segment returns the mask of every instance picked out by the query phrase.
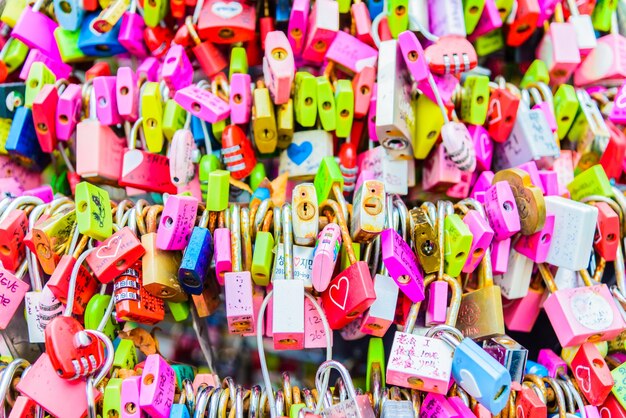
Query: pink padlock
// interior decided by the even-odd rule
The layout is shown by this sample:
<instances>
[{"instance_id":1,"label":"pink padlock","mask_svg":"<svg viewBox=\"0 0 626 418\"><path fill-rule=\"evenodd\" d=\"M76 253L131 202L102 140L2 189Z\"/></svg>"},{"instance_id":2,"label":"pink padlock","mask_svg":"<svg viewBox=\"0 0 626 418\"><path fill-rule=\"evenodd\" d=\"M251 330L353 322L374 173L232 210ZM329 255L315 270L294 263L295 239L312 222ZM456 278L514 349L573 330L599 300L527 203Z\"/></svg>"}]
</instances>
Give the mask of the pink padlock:
<instances>
[{"instance_id":1,"label":"pink padlock","mask_svg":"<svg viewBox=\"0 0 626 418\"><path fill-rule=\"evenodd\" d=\"M224 286L224 275L228 272L232 272L231 245L231 241L230 230L227 228L217 228L214 232L214 259L217 279L220 285Z\"/></svg>"},{"instance_id":2,"label":"pink padlock","mask_svg":"<svg viewBox=\"0 0 626 418\"><path fill-rule=\"evenodd\" d=\"M252 281L250 272L230 272L224 274L224 281L226 305L226 313L229 331L234 334L245 334L254 332L255 327L253 302Z\"/></svg>"},{"instance_id":3,"label":"pink padlock","mask_svg":"<svg viewBox=\"0 0 626 418\"><path fill-rule=\"evenodd\" d=\"M457 413L459 418L474 418L477 416L473 412L464 402L460 397L456 396L452 396L447 399L449 403Z\"/></svg>"},{"instance_id":4,"label":"pink padlock","mask_svg":"<svg viewBox=\"0 0 626 418\"><path fill-rule=\"evenodd\" d=\"M167 198L161 217L157 232L157 239L156 244L158 249L165 250L182 250L186 247L196 220L198 200L192 196L172 195Z\"/></svg>"},{"instance_id":5,"label":"pink padlock","mask_svg":"<svg viewBox=\"0 0 626 418\"><path fill-rule=\"evenodd\" d=\"M428 298L425 316L425 326L431 326L439 324L444 324L446 320L448 299L448 294L449 286L447 282L442 280L434 280L428 287Z\"/></svg>"},{"instance_id":6,"label":"pink padlock","mask_svg":"<svg viewBox=\"0 0 626 418\"><path fill-rule=\"evenodd\" d=\"M463 199L469 197L471 187L471 183L474 173L467 172L461 170L460 181L446 191L446 195L452 198L457 199Z\"/></svg>"},{"instance_id":7,"label":"pink padlock","mask_svg":"<svg viewBox=\"0 0 626 418\"><path fill-rule=\"evenodd\" d=\"M604 80L615 79L622 79L626 74L626 37L616 33L612 33L597 39L597 46L587 56L577 68L574 73L574 82L576 86L583 86L600 82Z\"/></svg>"},{"instance_id":8,"label":"pink padlock","mask_svg":"<svg viewBox=\"0 0 626 418\"><path fill-rule=\"evenodd\" d=\"M54 194L50 185L44 185L39 187L31 189L25 190L22 194L22 196L34 196L39 198L45 203L51 203L54 198Z\"/></svg>"},{"instance_id":9,"label":"pink padlock","mask_svg":"<svg viewBox=\"0 0 626 418\"><path fill-rule=\"evenodd\" d=\"M56 108L55 127L56 135L59 141L68 141L73 134L80 119L82 107L82 90L80 85L76 84L69 84L61 94L60 94Z\"/></svg>"},{"instance_id":10,"label":"pink padlock","mask_svg":"<svg viewBox=\"0 0 626 418\"><path fill-rule=\"evenodd\" d=\"M230 115L230 108L228 104L217 96L210 92L194 85L190 85L175 92L174 100L182 107L193 115L209 123L216 123L225 119Z\"/></svg>"},{"instance_id":11,"label":"pink padlock","mask_svg":"<svg viewBox=\"0 0 626 418\"><path fill-rule=\"evenodd\" d=\"M521 227L519 215L515 199L510 184L504 181L501 181L494 184L488 189L486 194L485 209L489 222L494 231L496 240L501 241L511 237L515 234L520 231Z\"/></svg>"},{"instance_id":12,"label":"pink padlock","mask_svg":"<svg viewBox=\"0 0 626 418\"><path fill-rule=\"evenodd\" d=\"M138 78L145 77L146 81L153 82L159 82L159 72L160 64L159 60L153 57L146 57L142 62L137 68L136 74Z\"/></svg>"},{"instance_id":13,"label":"pink padlock","mask_svg":"<svg viewBox=\"0 0 626 418\"><path fill-rule=\"evenodd\" d=\"M376 131L376 118L377 96L377 84L375 83L373 84L372 95L370 101L367 118L367 122L369 138L374 142L378 142L378 137Z\"/></svg>"},{"instance_id":14,"label":"pink padlock","mask_svg":"<svg viewBox=\"0 0 626 418\"><path fill-rule=\"evenodd\" d=\"M424 50L416 35L410 31L404 31L398 35L398 43L405 63L410 73L417 84L418 89L424 93L432 102L437 102L437 93L433 89L430 78L432 76Z\"/></svg>"},{"instance_id":15,"label":"pink padlock","mask_svg":"<svg viewBox=\"0 0 626 418\"><path fill-rule=\"evenodd\" d=\"M31 49L24 62L19 77L22 80L27 80L32 64L36 62L41 62L55 75L57 79L68 79L72 71L72 67L69 65L59 60L54 59L37 49Z\"/></svg>"},{"instance_id":16,"label":"pink padlock","mask_svg":"<svg viewBox=\"0 0 626 418\"><path fill-rule=\"evenodd\" d=\"M309 298L305 298L305 322L304 327L305 333L304 348L326 348L327 344L326 339L326 334L320 314ZM333 340L333 334L331 331L330 335L331 345ZM320 304L321 300L317 299L318 304Z\"/></svg>"},{"instance_id":17,"label":"pink padlock","mask_svg":"<svg viewBox=\"0 0 626 418\"><path fill-rule=\"evenodd\" d=\"M142 58L146 56L147 52L144 40L143 34L145 27L144 19L138 14L131 11L126 11L122 17L118 38L119 43L127 50L129 54ZM134 4L132 1L130 5Z\"/></svg>"},{"instance_id":18,"label":"pink padlock","mask_svg":"<svg viewBox=\"0 0 626 418\"><path fill-rule=\"evenodd\" d=\"M373 47L375 46L371 33L372 21L368 7L364 2L354 2L351 6L352 21L354 25L354 33L357 39Z\"/></svg>"},{"instance_id":19,"label":"pink padlock","mask_svg":"<svg viewBox=\"0 0 626 418\"><path fill-rule=\"evenodd\" d=\"M552 22L539 45L536 52L537 58L545 62L550 73L550 85L558 85L567 81L571 75L581 62L580 51L576 42L574 41L577 37L575 26L571 23L560 22Z\"/></svg>"},{"instance_id":20,"label":"pink padlock","mask_svg":"<svg viewBox=\"0 0 626 418\"><path fill-rule=\"evenodd\" d=\"M462 4L461 0L442 0L437 2L429 2L429 20L430 32L437 36L441 37L447 35L456 35L466 37L466 30Z\"/></svg>"},{"instance_id":21,"label":"pink padlock","mask_svg":"<svg viewBox=\"0 0 626 418\"><path fill-rule=\"evenodd\" d=\"M559 356L555 352L550 349L540 349L538 355L537 362L542 365L548 369L549 376L553 378L558 378L568 374L568 367L566 362Z\"/></svg>"},{"instance_id":22,"label":"pink padlock","mask_svg":"<svg viewBox=\"0 0 626 418\"><path fill-rule=\"evenodd\" d=\"M530 235L522 235L516 243L514 249L537 263L542 263L546 261L551 242L552 233L554 229L555 216L549 212L546 216L545 224L542 230Z\"/></svg>"},{"instance_id":23,"label":"pink padlock","mask_svg":"<svg viewBox=\"0 0 626 418\"><path fill-rule=\"evenodd\" d=\"M253 313L252 317L253 327L253 331L249 333L242 334L242 336L247 337L256 337L256 326L259 312L263 302L264 298L264 292L257 286L255 290L253 287Z\"/></svg>"},{"instance_id":24,"label":"pink padlock","mask_svg":"<svg viewBox=\"0 0 626 418\"><path fill-rule=\"evenodd\" d=\"M265 45L265 54L263 58L263 70L265 83L272 97L274 104L278 105L287 103L290 99L292 87L295 75L295 69L294 56L289 42L283 31L273 31L266 34Z\"/></svg>"},{"instance_id":25,"label":"pink padlock","mask_svg":"<svg viewBox=\"0 0 626 418\"><path fill-rule=\"evenodd\" d=\"M370 66L375 67L377 63L378 54L377 50L368 45L349 34L342 31L338 31L326 54L326 59L333 62L343 71L350 75L357 73L365 66Z\"/></svg>"},{"instance_id":26,"label":"pink padlock","mask_svg":"<svg viewBox=\"0 0 626 418\"><path fill-rule=\"evenodd\" d=\"M508 238L503 240L495 240L492 242L491 253L491 259L493 274L503 274L507 272L508 268L508 264L509 252L512 239Z\"/></svg>"},{"instance_id":27,"label":"pink padlock","mask_svg":"<svg viewBox=\"0 0 626 418\"><path fill-rule=\"evenodd\" d=\"M35 127L35 132L42 151L50 153L56 150L57 141L56 130L56 109L59 97L56 86L51 84L46 84L40 90L32 104L32 111L33 123Z\"/></svg>"},{"instance_id":28,"label":"pink padlock","mask_svg":"<svg viewBox=\"0 0 626 418\"><path fill-rule=\"evenodd\" d=\"M306 38L310 5L310 0L294 0L292 4L289 21L288 22L287 36L292 48L293 53L296 57L300 57L304 48L304 42Z\"/></svg>"},{"instance_id":29,"label":"pink padlock","mask_svg":"<svg viewBox=\"0 0 626 418\"><path fill-rule=\"evenodd\" d=\"M526 163L519 165L515 167L523 170L529 174L531 181L533 185L539 187L545 195L545 190L543 189L543 185L540 177L539 172L537 165L535 161L531 161Z\"/></svg>"},{"instance_id":30,"label":"pink padlock","mask_svg":"<svg viewBox=\"0 0 626 418\"><path fill-rule=\"evenodd\" d=\"M354 104L354 116L357 120L367 116L370 106L374 89L376 77L376 71L374 67L367 65L360 70L354 77L352 81L352 85L355 97Z\"/></svg>"},{"instance_id":31,"label":"pink padlock","mask_svg":"<svg viewBox=\"0 0 626 418\"><path fill-rule=\"evenodd\" d=\"M391 276L397 284L401 291L415 303L422 301L425 297L424 288L424 274L420 267L415 252L410 247L394 229L386 229L380 235L382 256L382 260Z\"/></svg>"},{"instance_id":32,"label":"pink padlock","mask_svg":"<svg viewBox=\"0 0 626 418\"><path fill-rule=\"evenodd\" d=\"M619 89L617 93L614 98L613 105L610 112L608 117L613 123L620 124L626 124L626 83L624 83Z\"/></svg>"},{"instance_id":33,"label":"pink padlock","mask_svg":"<svg viewBox=\"0 0 626 418\"><path fill-rule=\"evenodd\" d=\"M140 418L143 416L141 407L140 406L140 400L141 376L131 376L123 379L121 386L120 411L120 418Z\"/></svg>"},{"instance_id":34,"label":"pink padlock","mask_svg":"<svg viewBox=\"0 0 626 418\"><path fill-rule=\"evenodd\" d=\"M461 171L448 157L444 148L443 144L438 144L433 149L425 162L423 167L422 186L425 191L436 191L449 188L461 180Z\"/></svg>"},{"instance_id":35,"label":"pink padlock","mask_svg":"<svg viewBox=\"0 0 626 418\"><path fill-rule=\"evenodd\" d=\"M313 259L313 263L311 275L312 284L316 291L321 292L326 290L332 278L342 241L340 227L335 223L330 223L319 233L314 252Z\"/></svg>"},{"instance_id":36,"label":"pink padlock","mask_svg":"<svg viewBox=\"0 0 626 418\"><path fill-rule=\"evenodd\" d=\"M193 68L191 63L184 48L180 45L173 43L166 54L161 70L161 76L171 91L173 92L188 86L193 82Z\"/></svg>"},{"instance_id":37,"label":"pink padlock","mask_svg":"<svg viewBox=\"0 0 626 418\"><path fill-rule=\"evenodd\" d=\"M141 383L139 401L139 405L143 411L152 417L157 418L168 418L173 403L175 391L176 377L173 368L158 354L147 355L141 377Z\"/></svg>"},{"instance_id":38,"label":"pink padlock","mask_svg":"<svg viewBox=\"0 0 626 418\"><path fill-rule=\"evenodd\" d=\"M4 268L0 268L0 330L6 329L15 313L21 304L27 291L31 288L29 284L21 280ZM24 275L25 269L21 268L22 271L15 274L19 275Z\"/></svg>"},{"instance_id":39,"label":"pink padlock","mask_svg":"<svg viewBox=\"0 0 626 418\"><path fill-rule=\"evenodd\" d=\"M171 142L171 146L168 153L171 182L178 187L183 187L189 184L195 178L195 167L194 163L199 155L199 152L195 143L192 132L188 129L180 129L175 132Z\"/></svg>"},{"instance_id":40,"label":"pink padlock","mask_svg":"<svg viewBox=\"0 0 626 418\"><path fill-rule=\"evenodd\" d=\"M310 14L306 40L302 56L304 60L319 65L323 63L327 51L339 30L339 7L337 2L330 0L315 1Z\"/></svg>"},{"instance_id":41,"label":"pink padlock","mask_svg":"<svg viewBox=\"0 0 626 418\"><path fill-rule=\"evenodd\" d=\"M490 246L494 236L494 232L486 219L475 210L471 210L463 216L463 221L468 227L473 236L472 242L469 253L470 254L462 270L464 273L470 273L474 271L484 256L486 251Z\"/></svg>"},{"instance_id":42,"label":"pink padlock","mask_svg":"<svg viewBox=\"0 0 626 418\"><path fill-rule=\"evenodd\" d=\"M476 27L468 38L470 41L474 42L479 37L501 27L503 23L495 0L485 0L483 11Z\"/></svg>"},{"instance_id":43,"label":"pink padlock","mask_svg":"<svg viewBox=\"0 0 626 418\"><path fill-rule=\"evenodd\" d=\"M422 403L420 411L420 418L460 418L459 414L453 406L451 405L446 396L435 393L428 393Z\"/></svg>"},{"instance_id":44,"label":"pink padlock","mask_svg":"<svg viewBox=\"0 0 626 418\"><path fill-rule=\"evenodd\" d=\"M104 125L93 119L84 119L77 125L76 130L77 145L76 146L76 173L82 177L97 177L106 181L118 182L122 170L122 165L124 149L126 145L126 140L117 136L113 130L108 126Z\"/></svg>"},{"instance_id":45,"label":"pink padlock","mask_svg":"<svg viewBox=\"0 0 626 418\"><path fill-rule=\"evenodd\" d=\"M369 309L363 316L360 327L360 331L366 334L382 338L386 333L394 321L396 304L398 296L398 287L393 279L385 274L376 274L373 280L376 299Z\"/></svg>"},{"instance_id":46,"label":"pink padlock","mask_svg":"<svg viewBox=\"0 0 626 418\"><path fill-rule=\"evenodd\" d=\"M122 123L123 121L118 112L117 102L116 81L116 76L100 76L93 79L93 87L96 103L96 114L99 122L104 125L116 125Z\"/></svg>"},{"instance_id":47,"label":"pink padlock","mask_svg":"<svg viewBox=\"0 0 626 418\"><path fill-rule=\"evenodd\" d=\"M116 76L116 96L117 110L120 117L126 121L133 122L137 120L139 112L139 88L137 84L137 77L133 70L129 67L119 67Z\"/></svg>"},{"instance_id":48,"label":"pink padlock","mask_svg":"<svg viewBox=\"0 0 626 418\"><path fill-rule=\"evenodd\" d=\"M547 122L550 129L553 133L557 131L558 127L553 109L551 105L547 102L541 102L532 106L533 110L537 109L541 110L546 117Z\"/></svg>"},{"instance_id":49,"label":"pink padlock","mask_svg":"<svg viewBox=\"0 0 626 418\"><path fill-rule=\"evenodd\" d=\"M37 49L54 60L61 61L61 57L59 51L54 32L58 25L55 21L40 11L44 1L39 0L32 6L26 6L15 24L11 33L11 37L18 39L25 44L31 49Z\"/></svg>"},{"instance_id":50,"label":"pink padlock","mask_svg":"<svg viewBox=\"0 0 626 418\"><path fill-rule=\"evenodd\" d=\"M472 138L475 150L477 167L477 170L482 171L490 170L492 162L494 149L492 140L489 135L488 131L482 125L468 125L468 130Z\"/></svg>"},{"instance_id":51,"label":"pink padlock","mask_svg":"<svg viewBox=\"0 0 626 418\"><path fill-rule=\"evenodd\" d=\"M539 170L539 176L541 183L541 188L544 192L544 196L555 196L559 195L559 191L558 176L556 172L552 171L544 170Z\"/></svg>"},{"instance_id":52,"label":"pink padlock","mask_svg":"<svg viewBox=\"0 0 626 418\"><path fill-rule=\"evenodd\" d=\"M31 399L25 396L19 396L16 397L14 404L7 418L32 418L36 416L36 410L37 404Z\"/></svg>"},{"instance_id":53,"label":"pink padlock","mask_svg":"<svg viewBox=\"0 0 626 418\"><path fill-rule=\"evenodd\" d=\"M230 91L229 98L231 123L236 124L245 124L249 122L252 105L251 82L251 76L248 74L236 73L231 76L230 83Z\"/></svg>"}]
</instances>

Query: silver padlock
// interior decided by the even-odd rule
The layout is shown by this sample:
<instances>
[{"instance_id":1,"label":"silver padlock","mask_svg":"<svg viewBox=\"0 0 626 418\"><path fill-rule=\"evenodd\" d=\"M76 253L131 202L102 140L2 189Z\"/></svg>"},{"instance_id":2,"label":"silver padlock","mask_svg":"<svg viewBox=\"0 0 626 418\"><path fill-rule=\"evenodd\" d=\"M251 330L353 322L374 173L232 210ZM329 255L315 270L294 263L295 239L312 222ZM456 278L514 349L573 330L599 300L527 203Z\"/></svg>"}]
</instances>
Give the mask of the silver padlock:
<instances>
[{"instance_id":1,"label":"silver padlock","mask_svg":"<svg viewBox=\"0 0 626 418\"><path fill-rule=\"evenodd\" d=\"M333 405L329 405L327 401L324 409L322 411L322 416L328 418L376 418L368 396L366 395L357 395L350 374L344 365L334 360L330 360L321 364L317 372L315 381L317 390L321 397L325 393L327 388L323 388L322 380L327 371L334 369L338 371L342 377L348 397L348 399Z\"/></svg>"}]
</instances>

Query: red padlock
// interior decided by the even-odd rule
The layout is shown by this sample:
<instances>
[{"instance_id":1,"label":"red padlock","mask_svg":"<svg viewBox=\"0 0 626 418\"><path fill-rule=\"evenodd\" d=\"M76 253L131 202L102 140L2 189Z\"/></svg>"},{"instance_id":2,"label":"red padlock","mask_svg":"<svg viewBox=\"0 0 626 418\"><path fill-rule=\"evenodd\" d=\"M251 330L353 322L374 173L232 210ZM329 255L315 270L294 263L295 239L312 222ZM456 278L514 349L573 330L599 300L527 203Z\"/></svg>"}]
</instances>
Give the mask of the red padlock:
<instances>
[{"instance_id":1,"label":"red padlock","mask_svg":"<svg viewBox=\"0 0 626 418\"><path fill-rule=\"evenodd\" d=\"M237 125L227 125L222 134L222 154L226 168L230 172L232 177L238 180L242 180L250 174L256 165L257 160L251 143L241 128Z\"/></svg>"},{"instance_id":2,"label":"red padlock","mask_svg":"<svg viewBox=\"0 0 626 418\"><path fill-rule=\"evenodd\" d=\"M198 31L200 38L209 40L212 42L220 44L231 44L241 42L246 42L254 39L256 26L256 12L255 7L243 1L237 1L233 0L226 2L219 0L210 0L204 4L199 16L198 25Z\"/></svg>"}]
</instances>

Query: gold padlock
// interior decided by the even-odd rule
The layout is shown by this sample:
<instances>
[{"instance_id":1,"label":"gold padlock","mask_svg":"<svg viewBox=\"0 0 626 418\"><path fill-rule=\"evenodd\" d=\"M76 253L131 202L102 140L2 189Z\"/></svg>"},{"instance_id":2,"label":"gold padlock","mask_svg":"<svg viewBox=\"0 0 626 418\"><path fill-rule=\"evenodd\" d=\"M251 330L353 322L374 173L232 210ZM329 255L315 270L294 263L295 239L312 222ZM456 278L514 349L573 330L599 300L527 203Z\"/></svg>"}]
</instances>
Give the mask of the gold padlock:
<instances>
[{"instance_id":1,"label":"gold padlock","mask_svg":"<svg viewBox=\"0 0 626 418\"><path fill-rule=\"evenodd\" d=\"M410 210L411 222L413 228L412 233L413 241L415 244L415 250L423 269L426 274L436 273L440 268L440 261L441 259L438 244L437 235L434 224L427 213L428 208L414 208Z\"/></svg>"}]
</instances>

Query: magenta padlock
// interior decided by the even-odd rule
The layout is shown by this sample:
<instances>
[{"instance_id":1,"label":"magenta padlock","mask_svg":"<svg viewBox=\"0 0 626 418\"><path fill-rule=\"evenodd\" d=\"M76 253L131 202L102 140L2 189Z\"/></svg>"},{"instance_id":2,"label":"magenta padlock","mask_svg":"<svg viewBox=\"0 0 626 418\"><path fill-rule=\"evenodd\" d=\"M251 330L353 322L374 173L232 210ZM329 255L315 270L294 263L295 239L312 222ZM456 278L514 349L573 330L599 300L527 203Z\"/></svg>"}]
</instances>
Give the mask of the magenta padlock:
<instances>
[{"instance_id":1,"label":"magenta padlock","mask_svg":"<svg viewBox=\"0 0 626 418\"><path fill-rule=\"evenodd\" d=\"M230 109L229 104L210 92L194 85L190 85L175 92L174 100L182 107L193 115L205 121L213 124L226 119L230 113Z\"/></svg>"},{"instance_id":2,"label":"magenta padlock","mask_svg":"<svg viewBox=\"0 0 626 418\"><path fill-rule=\"evenodd\" d=\"M141 376L130 376L123 379L121 384L120 413L120 418L140 418L143 416L143 412L140 406L140 398Z\"/></svg>"},{"instance_id":3,"label":"magenta padlock","mask_svg":"<svg viewBox=\"0 0 626 418\"><path fill-rule=\"evenodd\" d=\"M164 59L161 69L161 76L172 93L190 85L193 80L193 68L191 63L183 46L173 43L170 47Z\"/></svg>"},{"instance_id":4,"label":"magenta padlock","mask_svg":"<svg viewBox=\"0 0 626 418\"><path fill-rule=\"evenodd\" d=\"M466 29L463 10L463 5L461 0L441 0L436 2L429 2L429 20L430 32L435 35L441 37L447 35L456 35L466 37Z\"/></svg>"},{"instance_id":5,"label":"magenta padlock","mask_svg":"<svg viewBox=\"0 0 626 418\"><path fill-rule=\"evenodd\" d=\"M194 162L198 158L199 154L192 132L188 129L179 129L174 134L168 154L169 161L170 175L171 180L174 185L180 188L186 186L194 180L196 172Z\"/></svg>"},{"instance_id":6,"label":"magenta padlock","mask_svg":"<svg viewBox=\"0 0 626 418\"><path fill-rule=\"evenodd\" d=\"M139 405L143 411L153 418L169 418L170 412L174 399L174 395L176 383L176 376L172 367L158 354L147 355L141 377L141 384L139 400Z\"/></svg>"},{"instance_id":7,"label":"magenta padlock","mask_svg":"<svg viewBox=\"0 0 626 418\"><path fill-rule=\"evenodd\" d=\"M129 54L142 58L147 56L147 50L144 41L143 33L145 28L145 21L140 15L131 11L126 11L122 17L118 39L119 43L127 50ZM135 3L133 0L131 3Z\"/></svg>"},{"instance_id":8,"label":"magenta padlock","mask_svg":"<svg viewBox=\"0 0 626 418\"><path fill-rule=\"evenodd\" d=\"M230 83L229 103L230 107L230 119L232 124L247 124L250 120L250 116L252 105L252 96L250 87L251 83L251 78L250 74L236 73L231 76Z\"/></svg>"},{"instance_id":9,"label":"magenta padlock","mask_svg":"<svg viewBox=\"0 0 626 418\"><path fill-rule=\"evenodd\" d=\"M471 198L476 198L477 193L483 195L483 200L486 192L491 186L493 181L494 175L493 171L484 171L479 174L474 182L470 195Z\"/></svg>"},{"instance_id":10,"label":"magenta padlock","mask_svg":"<svg viewBox=\"0 0 626 418\"><path fill-rule=\"evenodd\" d=\"M488 131L482 125L468 125L468 131L473 141L476 157L477 170L480 171L490 170L492 162L494 149L492 140L489 135Z\"/></svg>"},{"instance_id":11,"label":"magenta padlock","mask_svg":"<svg viewBox=\"0 0 626 418\"><path fill-rule=\"evenodd\" d=\"M230 230L227 228L217 228L214 232L214 256L216 275L218 281L220 285L224 286L224 275L228 272L232 272L231 241Z\"/></svg>"},{"instance_id":12,"label":"magenta padlock","mask_svg":"<svg viewBox=\"0 0 626 418\"><path fill-rule=\"evenodd\" d=\"M117 110L120 117L125 121L134 122L137 120L139 113L139 87L137 84L137 77L133 70L129 67L119 67L116 76L116 96Z\"/></svg>"},{"instance_id":13,"label":"magenta padlock","mask_svg":"<svg viewBox=\"0 0 626 418\"><path fill-rule=\"evenodd\" d=\"M56 136L59 141L68 141L72 136L79 121L82 108L82 90L80 85L76 84L69 84L60 95L56 107L55 126Z\"/></svg>"},{"instance_id":14,"label":"magenta padlock","mask_svg":"<svg viewBox=\"0 0 626 418\"><path fill-rule=\"evenodd\" d=\"M303 50L302 57L306 61L319 65L323 63L327 52L339 29L339 7L336 1L329 0L315 1L310 14L306 40Z\"/></svg>"},{"instance_id":15,"label":"magenta padlock","mask_svg":"<svg viewBox=\"0 0 626 418\"><path fill-rule=\"evenodd\" d=\"M253 287L250 272L245 271L243 272L230 272L224 274L226 309L227 322L230 333L237 334L246 334L254 332L256 323L254 318L253 295Z\"/></svg>"},{"instance_id":16,"label":"magenta padlock","mask_svg":"<svg viewBox=\"0 0 626 418\"><path fill-rule=\"evenodd\" d=\"M447 312L448 296L449 286L447 282L442 280L434 280L428 287L428 291L427 304L425 316L425 326L431 326L445 323Z\"/></svg>"},{"instance_id":17,"label":"magenta padlock","mask_svg":"<svg viewBox=\"0 0 626 418\"><path fill-rule=\"evenodd\" d=\"M552 234L554 229L555 217L552 213L547 213L544 227L539 231L530 235L522 235L516 243L514 247L517 252L524 255L532 260L536 263L542 263L546 261L551 241Z\"/></svg>"},{"instance_id":18,"label":"magenta padlock","mask_svg":"<svg viewBox=\"0 0 626 418\"><path fill-rule=\"evenodd\" d=\"M538 355L537 362L542 365L548 369L549 376L553 378L558 378L563 375L568 375L568 367L566 362L559 356L555 352L550 349L540 349Z\"/></svg>"},{"instance_id":19,"label":"magenta padlock","mask_svg":"<svg viewBox=\"0 0 626 418\"><path fill-rule=\"evenodd\" d=\"M100 76L93 78L93 87L96 103L96 114L99 122L104 125L116 125L122 123L123 121L118 112L117 102L116 81L116 76Z\"/></svg>"},{"instance_id":20,"label":"magenta padlock","mask_svg":"<svg viewBox=\"0 0 626 418\"><path fill-rule=\"evenodd\" d=\"M55 21L43 13L39 12L44 3L44 0L37 0L33 6L25 6L11 33L11 37L16 38L26 45L31 49L37 49L52 59L61 62L61 58L54 34L54 32L58 25Z\"/></svg>"},{"instance_id":21,"label":"magenta padlock","mask_svg":"<svg viewBox=\"0 0 626 418\"><path fill-rule=\"evenodd\" d=\"M196 220L198 200L192 196L172 195L167 198L164 206L157 232L157 238L156 245L158 249L165 250L182 250L186 247Z\"/></svg>"},{"instance_id":22,"label":"magenta padlock","mask_svg":"<svg viewBox=\"0 0 626 418\"><path fill-rule=\"evenodd\" d=\"M51 203L54 198L54 193L50 185L45 185L33 189L25 190L22 194L22 196L32 196L40 198L44 203Z\"/></svg>"},{"instance_id":23,"label":"magenta padlock","mask_svg":"<svg viewBox=\"0 0 626 418\"><path fill-rule=\"evenodd\" d=\"M444 395L433 393L428 393L422 403L419 416L421 418L461 418L459 414Z\"/></svg>"},{"instance_id":24,"label":"magenta padlock","mask_svg":"<svg viewBox=\"0 0 626 418\"><path fill-rule=\"evenodd\" d=\"M560 194L560 189L558 181L558 174L553 171L543 170L539 170L538 174L540 179L541 189L543 190L544 196L555 196Z\"/></svg>"},{"instance_id":25,"label":"magenta padlock","mask_svg":"<svg viewBox=\"0 0 626 418\"><path fill-rule=\"evenodd\" d=\"M505 274L508 269L508 263L511 241L511 237L503 240L495 240L492 242L491 253L491 260L493 273L494 275L501 274Z\"/></svg>"},{"instance_id":26,"label":"magenta padlock","mask_svg":"<svg viewBox=\"0 0 626 418\"><path fill-rule=\"evenodd\" d=\"M437 99L436 95L430 82L431 72L422 46L416 35L410 31L404 31L398 35L398 43L405 63L410 73L417 84L418 89L424 93L429 99L436 103Z\"/></svg>"},{"instance_id":27,"label":"magenta padlock","mask_svg":"<svg viewBox=\"0 0 626 418\"><path fill-rule=\"evenodd\" d=\"M377 50L368 45L349 34L340 30L336 35L327 52L326 59L333 62L343 71L350 75L360 72L363 67L368 66L375 67L377 63L378 54Z\"/></svg>"},{"instance_id":28,"label":"magenta padlock","mask_svg":"<svg viewBox=\"0 0 626 418\"><path fill-rule=\"evenodd\" d=\"M376 131L376 118L377 96L377 85L375 82L373 85L371 97L367 117L367 125L369 138L374 142L378 142L378 137Z\"/></svg>"},{"instance_id":29,"label":"magenta padlock","mask_svg":"<svg viewBox=\"0 0 626 418\"><path fill-rule=\"evenodd\" d=\"M461 171L449 158L444 148L443 144L437 144L434 148L426 160L423 167L422 187L426 191L435 191L443 189L447 189L457 183L461 180Z\"/></svg>"},{"instance_id":30,"label":"magenta padlock","mask_svg":"<svg viewBox=\"0 0 626 418\"><path fill-rule=\"evenodd\" d=\"M613 105L610 112L608 117L613 123L620 124L626 124L626 83L624 83L619 89L614 98Z\"/></svg>"},{"instance_id":31,"label":"magenta padlock","mask_svg":"<svg viewBox=\"0 0 626 418\"><path fill-rule=\"evenodd\" d=\"M468 227L473 236L472 242L467 260L462 270L465 273L470 273L474 271L484 256L486 251L490 246L494 236L494 232L486 219L476 210L470 210L463 216L463 221Z\"/></svg>"},{"instance_id":32,"label":"magenta padlock","mask_svg":"<svg viewBox=\"0 0 626 418\"><path fill-rule=\"evenodd\" d=\"M31 285L21 280L4 268L0 268L0 330L6 329L22 302L26 293L30 288Z\"/></svg>"},{"instance_id":33,"label":"magenta padlock","mask_svg":"<svg viewBox=\"0 0 626 418\"><path fill-rule=\"evenodd\" d=\"M138 78L145 77L146 81L153 82L159 82L159 72L160 64L159 60L153 57L146 57L142 62L137 68L136 73Z\"/></svg>"},{"instance_id":34,"label":"magenta padlock","mask_svg":"<svg viewBox=\"0 0 626 418\"><path fill-rule=\"evenodd\" d=\"M461 170L461 177L459 182L455 185L450 188L446 191L446 195L452 198L459 199L463 199L468 197L470 192L471 187L471 183L474 173L466 172Z\"/></svg>"},{"instance_id":35,"label":"magenta padlock","mask_svg":"<svg viewBox=\"0 0 626 418\"><path fill-rule=\"evenodd\" d=\"M295 69L294 56L289 42L285 34L281 31L274 31L267 33L265 40L265 54L263 58L263 66L264 80L273 100L274 104L279 105L287 103L290 99L292 87L295 75Z\"/></svg>"},{"instance_id":36,"label":"magenta padlock","mask_svg":"<svg viewBox=\"0 0 626 418\"><path fill-rule=\"evenodd\" d=\"M415 253L411 248L394 229L389 228L383 231L380 235L382 256L382 260L391 276L397 284L400 289L412 302L417 303L425 299L424 286L424 274L421 270Z\"/></svg>"},{"instance_id":37,"label":"magenta padlock","mask_svg":"<svg viewBox=\"0 0 626 418\"><path fill-rule=\"evenodd\" d=\"M495 235L494 237L497 242L511 237L521 230L520 220L518 210L513 192L509 183L505 181L500 181L492 185L487 191L485 197L485 211L490 224L494 231Z\"/></svg>"},{"instance_id":38,"label":"magenta padlock","mask_svg":"<svg viewBox=\"0 0 626 418\"><path fill-rule=\"evenodd\" d=\"M538 0L539 8L540 12L539 17L536 24L537 27L542 27L547 20L551 18L554 15L556 4L560 2L557 0Z\"/></svg>"},{"instance_id":39,"label":"magenta padlock","mask_svg":"<svg viewBox=\"0 0 626 418\"><path fill-rule=\"evenodd\" d=\"M479 37L488 33L496 29L501 28L503 23L495 0L485 0L483 11L475 29L468 37L469 40L473 42Z\"/></svg>"},{"instance_id":40,"label":"magenta padlock","mask_svg":"<svg viewBox=\"0 0 626 418\"><path fill-rule=\"evenodd\" d=\"M72 71L72 67L60 60L53 59L37 49L31 49L22 66L19 76L20 80L27 80L32 64L36 62L41 62L56 76L57 80L62 79L68 79Z\"/></svg>"},{"instance_id":41,"label":"magenta padlock","mask_svg":"<svg viewBox=\"0 0 626 418\"><path fill-rule=\"evenodd\" d=\"M310 6L310 0L294 0L292 4L288 23L287 36L292 48L293 53L295 57L300 57L304 48L304 42L306 38Z\"/></svg>"},{"instance_id":42,"label":"magenta padlock","mask_svg":"<svg viewBox=\"0 0 626 418\"><path fill-rule=\"evenodd\" d=\"M464 123L450 121L444 124L441 130L441 138L447 154L451 161L462 171L473 172L476 167L476 153L474 147L472 138L469 133L467 128Z\"/></svg>"}]
</instances>

